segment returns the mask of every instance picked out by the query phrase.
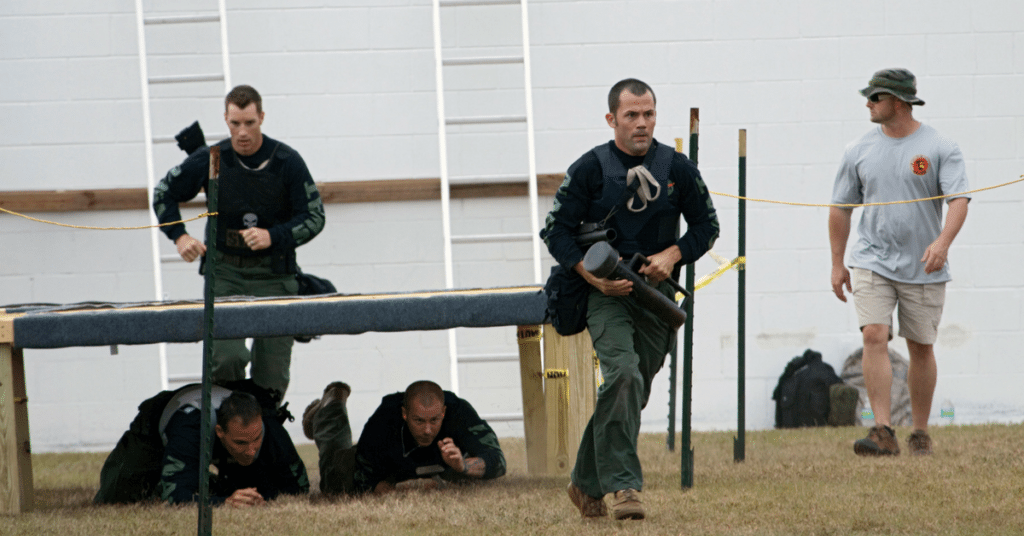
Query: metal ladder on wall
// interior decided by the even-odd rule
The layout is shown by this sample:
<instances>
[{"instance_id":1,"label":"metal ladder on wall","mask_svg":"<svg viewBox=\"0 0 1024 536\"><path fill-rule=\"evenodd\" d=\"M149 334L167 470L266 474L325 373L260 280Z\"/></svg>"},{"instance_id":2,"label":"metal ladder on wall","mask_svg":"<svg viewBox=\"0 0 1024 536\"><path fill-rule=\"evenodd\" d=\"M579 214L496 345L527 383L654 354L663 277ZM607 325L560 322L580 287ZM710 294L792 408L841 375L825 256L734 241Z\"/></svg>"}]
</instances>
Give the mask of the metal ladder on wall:
<instances>
[{"instance_id":1,"label":"metal ladder on wall","mask_svg":"<svg viewBox=\"0 0 1024 536\"><path fill-rule=\"evenodd\" d=\"M135 0L135 4L143 112L143 124L149 206L153 204L153 193L156 183L154 157L154 146L173 144L175 140L173 135L153 135L151 91L151 87L172 84L189 84L224 81L224 92L215 96L222 97L231 89L230 68L228 50L225 0L217 0L217 12L148 16L144 14L143 0ZM155 76L149 76L150 53L147 49L146 27L160 25L172 25L176 27L192 27L196 25L206 25L218 23L222 72L202 74L182 74ZM183 262L178 255L161 255L159 245L164 238L159 228L153 227L151 231L151 244L154 280L155 298L159 302L165 299L162 264L170 262ZM168 390L170 382L188 382L197 380L196 375L185 375L173 376L168 374L167 343L160 343L159 348L160 377L162 389ZM150 208L149 213L151 225L158 225L155 213ZM180 161L180 154L175 155Z\"/></svg>"},{"instance_id":2,"label":"metal ladder on wall","mask_svg":"<svg viewBox=\"0 0 1024 536\"><path fill-rule=\"evenodd\" d=\"M434 41L442 213L446 289L455 288L454 273L453 245L491 243L505 243L513 241L532 241L533 284L541 283L541 267L537 184L536 179L528 9L526 0L433 0L433 31ZM530 230L517 233L452 235L451 194L453 185L497 183L524 183L528 184ZM446 68L464 71L475 67L506 64L522 65L525 114L449 117L445 110L445 89L444 76ZM501 124L520 124L524 126L526 141L525 173L507 174L450 176L448 161L448 136L450 128L460 128L464 125L496 125ZM447 52L456 47L442 47L441 10L463 12L468 8L481 7L493 18L503 15L493 6L519 6L519 18L521 26L521 55L490 55L474 57L448 57ZM518 361L518 353L496 354L459 355L456 330L450 329L448 333L451 390L459 392L458 364ZM522 414L486 415L487 420L517 421L522 419ZM508 48L499 44L492 48Z\"/></svg>"}]
</instances>

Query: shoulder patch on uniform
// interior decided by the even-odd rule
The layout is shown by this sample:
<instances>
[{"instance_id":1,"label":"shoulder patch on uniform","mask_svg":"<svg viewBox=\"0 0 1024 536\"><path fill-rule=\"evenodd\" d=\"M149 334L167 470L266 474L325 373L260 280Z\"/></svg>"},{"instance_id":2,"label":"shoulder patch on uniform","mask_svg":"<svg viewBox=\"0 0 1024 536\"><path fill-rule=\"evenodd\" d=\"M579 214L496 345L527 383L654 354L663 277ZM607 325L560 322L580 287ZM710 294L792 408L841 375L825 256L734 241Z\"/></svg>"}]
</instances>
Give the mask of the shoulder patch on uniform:
<instances>
[{"instance_id":1,"label":"shoulder patch on uniform","mask_svg":"<svg viewBox=\"0 0 1024 536\"><path fill-rule=\"evenodd\" d=\"M175 166L169 170L169 174L174 177L176 177L180 175L182 171L180 165Z\"/></svg>"}]
</instances>

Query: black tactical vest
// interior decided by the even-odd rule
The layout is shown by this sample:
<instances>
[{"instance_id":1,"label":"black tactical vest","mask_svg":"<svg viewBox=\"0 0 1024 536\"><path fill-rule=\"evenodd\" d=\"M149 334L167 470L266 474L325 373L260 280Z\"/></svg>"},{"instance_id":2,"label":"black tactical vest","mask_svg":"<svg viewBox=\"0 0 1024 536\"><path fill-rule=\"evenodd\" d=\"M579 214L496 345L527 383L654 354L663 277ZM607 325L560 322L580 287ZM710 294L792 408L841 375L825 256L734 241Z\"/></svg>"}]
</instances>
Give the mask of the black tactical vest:
<instances>
[{"instance_id":1,"label":"black tactical vest","mask_svg":"<svg viewBox=\"0 0 1024 536\"><path fill-rule=\"evenodd\" d=\"M675 150L667 145L658 144L645 155L644 165L659 183L660 191L658 198L648 203L647 208L640 212L632 212L620 201L626 188L627 169L613 152L609 144L602 144L593 149L602 169L603 185L600 199L592 204L589 216L599 222L617 204L621 204L608 225L616 231L616 240L611 244L624 256L640 253L650 255L659 252L673 244L678 237L679 210L669 202L669 177ZM637 198L634 202L638 208L641 204Z\"/></svg>"},{"instance_id":2,"label":"black tactical vest","mask_svg":"<svg viewBox=\"0 0 1024 536\"><path fill-rule=\"evenodd\" d=\"M249 169L242 165L232 148L230 138L218 143L221 151L218 198L218 225L217 248L221 252L244 257L268 256L274 253L275 247L253 252L246 244L238 231L253 227L267 229L292 218L290 194L280 173L282 166L273 164L275 158L287 158L291 151L279 141L271 153L269 163L261 169Z\"/></svg>"}]
</instances>

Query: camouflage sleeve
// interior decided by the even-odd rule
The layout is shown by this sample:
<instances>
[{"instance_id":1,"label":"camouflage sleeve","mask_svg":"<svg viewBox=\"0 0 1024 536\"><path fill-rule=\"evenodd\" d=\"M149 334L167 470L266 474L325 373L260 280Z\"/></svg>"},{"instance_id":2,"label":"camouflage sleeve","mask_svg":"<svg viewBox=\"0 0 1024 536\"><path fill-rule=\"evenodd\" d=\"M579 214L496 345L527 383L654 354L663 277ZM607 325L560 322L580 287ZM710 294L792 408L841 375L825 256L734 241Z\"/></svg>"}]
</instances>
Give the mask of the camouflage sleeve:
<instances>
[{"instance_id":1,"label":"camouflage sleeve","mask_svg":"<svg viewBox=\"0 0 1024 536\"><path fill-rule=\"evenodd\" d=\"M199 477L200 430L201 424L200 411L193 407L188 406L174 414L168 423L165 432L168 442L165 448L160 483L161 499L171 504L191 503L198 499ZM211 504L222 504L226 498L222 496L211 496Z\"/></svg>"},{"instance_id":2,"label":"camouflage sleeve","mask_svg":"<svg viewBox=\"0 0 1024 536\"><path fill-rule=\"evenodd\" d=\"M503 476L506 472L506 461L495 433L488 423L482 419L468 402L463 399L455 410L451 424L453 439L463 452L464 457L478 457L485 461L486 467L482 479L491 479Z\"/></svg>"},{"instance_id":3,"label":"camouflage sleeve","mask_svg":"<svg viewBox=\"0 0 1024 536\"><path fill-rule=\"evenodd\" d=\"M373 491L377 484L386 479L384 473L378 470L382 464L376 463L372 459L372 452L365 449L360 449L357 444L353 476L353 482L354 490L359 493L365 493Z\"/></svg>"},{"instance_id":4,"label":"camouflage sleeve","mask_svg":"<svg viewBox=\"0 0 1024 536\"><path fill-rule=\"evenodd\" d=\"M293 217L286 222L273 227L269 230L274 247L293 248L306 244L321 232L325 225L325 212L318 189L305 163L296 151L287 158L283 174L287 177Z\"/></svg>"},{"instance_id":5,"label":"camouflage sleeve","mask_svg":"<svg viewBox=\"0 0 1024 536\"><path fill-rule=\"evenodd\" d=\"M671 176L680 189L679 202L679 209L687 224L686 232L676 241L682 255L679 265L686 265L694 262L710 250L720 234L720 224L709 191L698 170L689 159L681 154L676 153Z\"/></svg>"},{"instance_id":6,"label":"camouflage sleeve","mask_svg":"<svg viewBox=\"0 0 1024 536\"><path fill-rule=\"evenodd\" d=\"M584 258L584 252L574 240L574 236L580 224L586 219L590 204L591 190L592 183L596 180L599 185L601 178L601 171L596 157L592 152L588 152L570 167L555 195L552 208L545 219L545 226L541 234L550 253L563 268L569 271Z\"/></svg>"},{"instance_id":7,"label":"camouflage sleeve","mask_svg":"<svg viewBox=\"0 0 1024 536\"><path fill-rule=\"evenodd\" d=\"M179 165L172 168L154 189L153 202L153 209L160 224L181 221L181 216L179 204L194 199L204 187L207 181L209 172L209 147L203 147L190 155ZM166 226L161 228L165 235L173 241L187 232L184 224L179 223L174 225Z\"/></svg>"}]
</instances>

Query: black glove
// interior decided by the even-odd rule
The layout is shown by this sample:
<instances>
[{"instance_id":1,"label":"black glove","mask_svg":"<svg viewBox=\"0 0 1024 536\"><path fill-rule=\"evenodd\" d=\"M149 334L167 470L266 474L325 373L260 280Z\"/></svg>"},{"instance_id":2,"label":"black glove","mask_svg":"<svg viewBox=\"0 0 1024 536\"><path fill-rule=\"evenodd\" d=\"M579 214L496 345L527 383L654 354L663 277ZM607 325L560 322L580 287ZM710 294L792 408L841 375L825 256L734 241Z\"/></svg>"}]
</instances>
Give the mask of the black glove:
<instances>
[{"instance_id":1,"label":"black glove","mask_svg":"<svg viewBox=\"0 0 1024 536\"><path fill-rule=\"evenodd\" d=\"M204 134L198 122L196 121L178 133L175 137L178 147L190 155L200 148L206 145Z\"/></svg>"}]
</instances>

